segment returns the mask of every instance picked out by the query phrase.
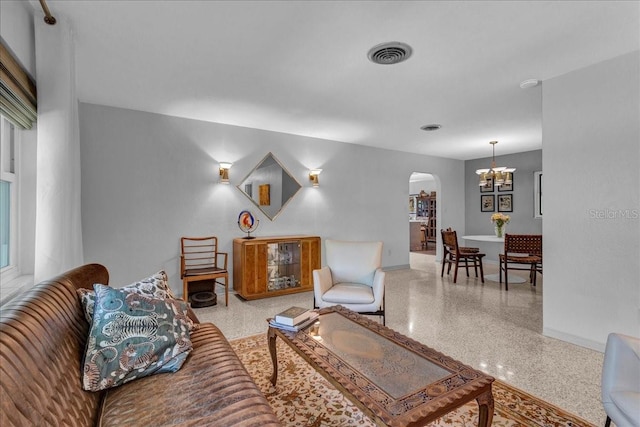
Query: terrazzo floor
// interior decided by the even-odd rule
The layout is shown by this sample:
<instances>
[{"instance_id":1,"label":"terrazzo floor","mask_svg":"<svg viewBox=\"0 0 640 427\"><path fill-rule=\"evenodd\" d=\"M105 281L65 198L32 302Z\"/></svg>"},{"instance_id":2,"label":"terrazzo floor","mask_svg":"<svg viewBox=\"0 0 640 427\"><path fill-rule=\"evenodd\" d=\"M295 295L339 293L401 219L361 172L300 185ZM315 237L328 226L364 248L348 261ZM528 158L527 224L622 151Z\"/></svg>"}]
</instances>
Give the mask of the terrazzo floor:
<instances>
[{"instance_id":1,"label":"terrazzo floor","mask_svg":"<svg viewBox=\"0 0 640 427\"><path fill-rule=\"evenodd\" d=\"M486 281L484 285L472 273L469 279L461 268L457 283L453 284L453 275L440 278L440 266L431 255L410 253L410 269L388 271L386 277L386 322L387 326L450 356L571 412L597 425L604 425L605 414L600 401L600 380L603 358L602 353L543 336L542 332L542 306L543 276L539 275L536 288L527 283L511 285L508 292L501 290L497 282ZM218 294L218 306L195 309L200 320L214 322L230 340L267 331L265 319L293 305L313 307L313 296L310 291L281 297L249 301L230 295L228 308L224 306L224 296ZM497 265L485 264L485 274L498 273Z\"/></svg>"}]
</instances>

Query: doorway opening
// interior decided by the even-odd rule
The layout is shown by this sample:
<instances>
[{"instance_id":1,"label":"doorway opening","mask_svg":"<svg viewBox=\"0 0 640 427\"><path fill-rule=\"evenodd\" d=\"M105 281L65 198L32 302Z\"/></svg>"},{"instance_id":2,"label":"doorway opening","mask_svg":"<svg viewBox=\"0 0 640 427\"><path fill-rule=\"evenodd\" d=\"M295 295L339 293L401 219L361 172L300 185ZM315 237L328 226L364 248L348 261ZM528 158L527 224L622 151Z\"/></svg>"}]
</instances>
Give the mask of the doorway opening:
<instances>
[{"instance_id":1,"label":"doorway opening","mask_svg":"<svg viewBox=\"0 0 640 427\"><path fill-rule=\"evenodd\" d=\"M438 216L438 202L440 198L439 189L439 181L435 175L423 172L414 172L410 175L409 184L409 245L410 259L414 258L411 254L427 255L436 259L438 251L439 231L438 225L440 222Z\"/></svg>"}]
</instances>

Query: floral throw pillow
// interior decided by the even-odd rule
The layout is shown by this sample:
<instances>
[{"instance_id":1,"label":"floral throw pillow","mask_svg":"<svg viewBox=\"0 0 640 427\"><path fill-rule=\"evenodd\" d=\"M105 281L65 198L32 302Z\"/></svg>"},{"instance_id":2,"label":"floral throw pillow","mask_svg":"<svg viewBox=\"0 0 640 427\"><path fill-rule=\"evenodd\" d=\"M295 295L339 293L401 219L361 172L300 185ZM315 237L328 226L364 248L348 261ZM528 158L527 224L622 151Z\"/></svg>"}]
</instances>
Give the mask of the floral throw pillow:
<instances>
[{"instance_id":1,"label":"floral throw pillow","mask_svg":"<svg viewBox=\"0 0 640 427\"><path fill-rule=\"evenodd\" d=\"M136 293L153 298L169 298L176 299L171 290L168 284L168 277L164 270L119 289ZM95 291L82 288L76 290L79 296L83 305L85 317L88 323L91 324L92 320L95 301Z\"/></svg>"},{"instance_id":2,"label":"floral throw pillow","mask_svg":"<svg viewBox=\"0 0 640 427\"><path fill-rule=\"evenodd\" d=\"M178 371L192 349L186 312L186 302L174 299L149 297L136 292L113 288L104 285L94 284L95 302L92 323L88 338L84 357L82 377L84 390L97 391L117 386L132 380L159 373Z\"/></svg>"}]
</instances>

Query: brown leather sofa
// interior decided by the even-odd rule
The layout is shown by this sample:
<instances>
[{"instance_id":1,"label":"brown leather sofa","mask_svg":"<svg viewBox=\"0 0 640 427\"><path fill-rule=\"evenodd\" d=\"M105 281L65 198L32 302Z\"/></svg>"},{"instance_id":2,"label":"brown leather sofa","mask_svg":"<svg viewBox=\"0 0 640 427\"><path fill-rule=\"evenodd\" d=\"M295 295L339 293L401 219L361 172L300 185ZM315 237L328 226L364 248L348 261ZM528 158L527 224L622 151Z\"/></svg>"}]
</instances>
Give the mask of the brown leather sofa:
<instances>
[{"instance_id":1,"label":"brown leather sofa","mask_svg":"<svg viewBox=\"0 0 640 427\"><path fill-rule=\"evenodd\" d=\"M159 374L129 382L121 386L98 393L83 391L81 381L81 366L89 326L84 317L82 307L76 292L77 288L91 288L94 283L108 284L108 271L103 265L90 264L75 269L40 284L0 308L0 426L163 426L277 426L281 425L264 396L257 387L219 329L211 323L201 323L191 334L193 350L179 372Z\"/></svg>"}]
</instances>

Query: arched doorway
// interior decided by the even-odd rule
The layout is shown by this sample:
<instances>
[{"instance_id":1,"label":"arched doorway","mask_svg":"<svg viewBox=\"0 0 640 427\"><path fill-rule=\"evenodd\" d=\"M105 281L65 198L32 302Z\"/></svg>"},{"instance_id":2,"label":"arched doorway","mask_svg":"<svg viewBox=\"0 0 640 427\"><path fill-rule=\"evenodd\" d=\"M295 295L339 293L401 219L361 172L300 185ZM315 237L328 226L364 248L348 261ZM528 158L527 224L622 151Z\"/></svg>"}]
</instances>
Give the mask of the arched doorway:
<instances>
[{"instance_id":1,"label":"arched doorway","mask_svg":"<svg viewBox=\"0 0 640 427\"><path fill-rule=\"evenodd\" d=\"M438 213L439 187L439 181L435 175L424 172L414 172L410 175L409 184L409 230L410 242L409 249L410 253L417 253L431 256L436 258L438 250L438 227L440 222Z\"/></svg>"}]
</instances>

